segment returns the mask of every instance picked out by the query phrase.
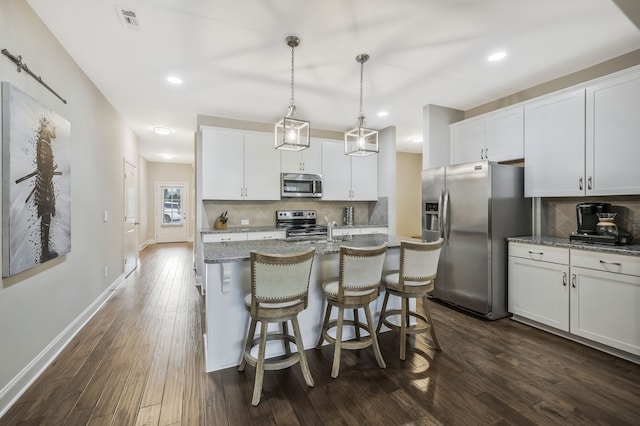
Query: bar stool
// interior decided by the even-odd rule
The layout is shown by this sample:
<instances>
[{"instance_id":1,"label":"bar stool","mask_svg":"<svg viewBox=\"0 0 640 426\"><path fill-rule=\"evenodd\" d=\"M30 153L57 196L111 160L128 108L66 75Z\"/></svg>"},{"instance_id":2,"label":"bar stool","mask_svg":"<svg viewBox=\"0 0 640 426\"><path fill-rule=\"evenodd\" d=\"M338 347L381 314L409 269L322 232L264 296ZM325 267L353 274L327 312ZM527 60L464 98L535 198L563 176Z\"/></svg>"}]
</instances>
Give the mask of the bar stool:
<instances>
[{"instance_id":1,"label":"bar stool","mask_svg":"<svg viewBox=\"0 0 640 426\"><path fill-rule=\"evenodd\" d=\"M436 350L441 350L433 325L427 301L427 294L433 291L443 239L441 237L438 241L428 243L401 241L400 252L400 270L384 276L383 281L386 287L386 291L376 333L380 332L382 324L395 331L400 331L400 359L405 361L406 347L406 338L408 334L430 333ZM425 314L418 313L416 305L416 311L408 310L409 299L418 299L422 299ZM401 309L386 310L390 295L401 297ZM400 325L390 320L391 316L400 316ZM416 319L415 324L410 325L410 316Z\"/></svg>"},{"instance_id":2,"label":"bar stool","mask_svg":"<svg viewBox=\"0 0 640 426\"><path fill-rule=\"evenodd\" d=\"M256 373L252 401L252 405L257 406L260 401L264 374L264 370L280 370L299 363L307 385L313 388L314 384L304 351L304 347L297 318L298 313L306 309L308 301L308 291L311 269L315 252L314 247L303 252L287 255L269 254L252 251L250 255L251 265L251 293L245 297L245 308L250 312L251 320L245 344L244 357L237 370L243 371L247 363L256 368ZM282 340L285 346L285 358L265 359L266 343L272 340ZM267 333L268 323L282 323L282 333ZM254 338L257 322L262 322L259 337ZM258 354L257 358L252 355L250 350L258 344ZM288 334L287 321L291 321L294 335ZM297 346L297 353L292 354L289 347L290 342Z\"/></svg>"},{"instance_id":3,"label":"bar stool","mask_svg":"<svg viewBox=\"0 0 640 426\"><path fill-rule=\"evenodd\" d=\"M377 247L359 248L340 246L339 278L325 281L321 283L327 299L327 307L320 336L315 349L320 349L325 340L334 345L334 353L331 377L335 378L339 375L341 349L360 349L372 346L378 365L382 368L386 368L378 343L373 320L369 304L378 297L384 260L387 248L387 243ZM343 328L346 326L354 326L357 340L342 342ZM354 315L354 320L344 320L344 309L353 309ZM357 311L363 307L366 317L366 324L359 321ZM338 308L337 319L330 321L332 307ZM336 327L335 338L329 335L328 331ZM360 329L366 330L370 334L362 338Z\"/></svg>"}]
</instances>

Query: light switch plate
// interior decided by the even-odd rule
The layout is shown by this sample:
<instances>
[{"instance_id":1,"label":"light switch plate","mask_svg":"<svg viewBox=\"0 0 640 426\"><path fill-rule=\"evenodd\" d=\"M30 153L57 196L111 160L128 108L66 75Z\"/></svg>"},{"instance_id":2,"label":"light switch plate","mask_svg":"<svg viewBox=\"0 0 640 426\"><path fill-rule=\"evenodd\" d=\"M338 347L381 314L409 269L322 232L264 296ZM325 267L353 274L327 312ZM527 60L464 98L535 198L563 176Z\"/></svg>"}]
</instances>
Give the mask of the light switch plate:
<instances>
[{"instance_id":1,"label":"light switch plate","mask_svg":"<svg viewBox=\"0 0 640 426\"><path fill-rule=\"evenodd\" d=\"M108 221L108 211L105 210L104 212L103 221L106 222Z\"/></svg>"},{"instance_id":2,"label":"light switch plate","mask_svg":"<svg viewBox=\"0 0 640 426\"><path fill-rule=\"evenodd\" d=\"M242 219L241 221L241 225L249 225L249 220L247 219Z\"/></svg>"}]
</instances>

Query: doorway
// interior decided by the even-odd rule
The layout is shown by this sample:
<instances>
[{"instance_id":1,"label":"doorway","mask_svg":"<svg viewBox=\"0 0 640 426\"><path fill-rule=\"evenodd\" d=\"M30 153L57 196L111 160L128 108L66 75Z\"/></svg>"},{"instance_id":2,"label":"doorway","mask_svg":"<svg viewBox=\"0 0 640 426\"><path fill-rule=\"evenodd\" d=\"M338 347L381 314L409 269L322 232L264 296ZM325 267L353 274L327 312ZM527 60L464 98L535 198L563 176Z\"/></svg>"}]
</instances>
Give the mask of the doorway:
<instances>
[{"instance_id":1,"label":"doorway","mask_svg":"<svg viewBox=\"0 0 640 426\"><path fill-rule=\"evenodd\" d=\"M158 182L156 185L155 221L156 227L156 242L160 243L179 242L183 242L187 241L188 195L188 183L164 183Z\"/></svg>"},{"instance_id":2,"label":"doorway","mask_svg":"<svg viewBox=\"0 0 640 426\"><path fill-rule=\"evenodd\" d=\"M136 269L138 261L138 253L137 230L138 221L137 216L137 170L135 164L125 159L124 162L124 275L127 276Z\"/></svg>"}]
</instances>

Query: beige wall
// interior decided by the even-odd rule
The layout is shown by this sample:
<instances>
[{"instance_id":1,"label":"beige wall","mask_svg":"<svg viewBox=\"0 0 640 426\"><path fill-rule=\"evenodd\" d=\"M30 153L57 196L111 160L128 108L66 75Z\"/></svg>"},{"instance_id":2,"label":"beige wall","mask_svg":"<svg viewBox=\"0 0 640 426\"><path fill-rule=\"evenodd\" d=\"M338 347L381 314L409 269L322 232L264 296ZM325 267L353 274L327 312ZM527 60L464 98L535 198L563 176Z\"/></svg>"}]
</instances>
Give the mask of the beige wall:
<instances>
[{"instance_id":1,"label":"beige wall","mask_svg":"<svg viewBox=\"0 0 640 426\"><path fill-rule=\"evenodd\" d=\"M422 197L421 186L422 156L423 155L397 152L397 159L396 174L397 178L397 204L396 231L398 235L411 237L421 235L421 214L422 208L421 195Z\"/></svg>"},{"instance_id":2,"label":"beige wall","mask_svg":"<svg viewBox=\"0 0 640 426\"><path fill-rule=\"evenodd\" d=\"M0 5L0 45L15 55L21 55L28 66L68 102L64 104L25 72L16 73L16 66L4 56L0 56L0 77L54 110L71 123L71 253L16 275L2 279L0 290L0 413L37 374L99 305L101 299L108 296L110 288L122 281L124 258L124 190L123 185L124 159L137 163L139 159L138 140L122 118L60 45L24 0L1 0ZM107 222L102 221L106 210L109 218ZM104 276L105 266L109 273Z\"/></svg>"},{"instance_id":3,"label":"beige wall","mask_svg":"<svg viewBox=\"0 0 640 426\"><path fill-rule=\"evenodd\" d=\"M191 164L147 162L146 193L146 216L148 219L148 226L146 230L146 234L140 236L140 243L145 245L156 240L155 232L156 200L156 183L186 183L188 186L188 202L187 237L189 241L193 241L195 225L195 208L194 170Z\"/></svg>"}]
</instances>

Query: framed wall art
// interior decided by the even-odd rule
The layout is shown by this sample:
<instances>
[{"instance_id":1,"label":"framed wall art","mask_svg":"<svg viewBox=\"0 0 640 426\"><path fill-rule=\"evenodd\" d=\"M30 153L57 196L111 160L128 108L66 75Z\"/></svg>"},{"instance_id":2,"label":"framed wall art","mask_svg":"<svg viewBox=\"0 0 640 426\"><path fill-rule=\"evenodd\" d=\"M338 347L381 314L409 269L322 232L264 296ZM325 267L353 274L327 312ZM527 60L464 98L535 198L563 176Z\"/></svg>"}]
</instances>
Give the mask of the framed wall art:
<instances>
[{"instance_id":1,"label":"framed wall art","mask_svg":"<svg viewBox=\"0 0 640 426\"><path fill-rule=\"evenodd\" d=\"M70 252L71 246L70 139L70 123L51 109L8 82L2 82L2 172L3 178L2 211L3 277L13 275Z\"/></svg>"}]
</instances>

